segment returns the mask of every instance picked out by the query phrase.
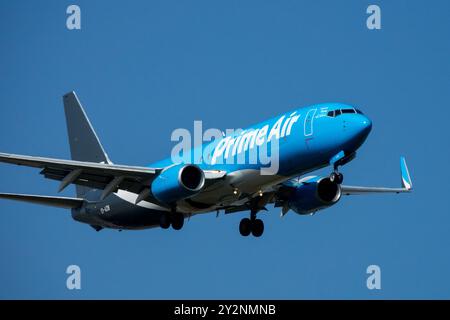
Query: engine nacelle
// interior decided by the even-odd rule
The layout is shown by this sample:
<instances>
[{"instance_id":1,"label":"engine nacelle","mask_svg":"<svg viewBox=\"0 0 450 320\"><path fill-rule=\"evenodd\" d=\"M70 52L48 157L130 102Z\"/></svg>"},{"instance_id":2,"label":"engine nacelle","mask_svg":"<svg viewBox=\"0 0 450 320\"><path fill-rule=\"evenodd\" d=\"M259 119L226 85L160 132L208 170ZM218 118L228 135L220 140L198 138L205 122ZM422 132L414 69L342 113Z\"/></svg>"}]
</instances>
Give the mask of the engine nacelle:
<instances>
[{"instance_id":1,"label":"engine nacelle","mask_svg":"<svg viewBox=\"0 0 450 320\"><path fill-rule=\"evenodd\" d=\"M180 164L168 168L161 172L153 181L151 186L151 190L154 197L161 202L169 204L181 200L191 197L198 193L203 188L205 181L204 172L198 166L189 164Z\"/></svg>"},{"instance_id":2,"label":"engine nacelle","mask_svg":"<svg viewBox=\"0 0 450 320\"><path fill-rule=\"evenodd\" d=\"M321 179L298 186L290 197L288 201L289 208L299 214L309 214L328 207L337 203L341 197L341 190L340 185L332 181L328 178L321 178Z\"/></svg>"}]
</instances>

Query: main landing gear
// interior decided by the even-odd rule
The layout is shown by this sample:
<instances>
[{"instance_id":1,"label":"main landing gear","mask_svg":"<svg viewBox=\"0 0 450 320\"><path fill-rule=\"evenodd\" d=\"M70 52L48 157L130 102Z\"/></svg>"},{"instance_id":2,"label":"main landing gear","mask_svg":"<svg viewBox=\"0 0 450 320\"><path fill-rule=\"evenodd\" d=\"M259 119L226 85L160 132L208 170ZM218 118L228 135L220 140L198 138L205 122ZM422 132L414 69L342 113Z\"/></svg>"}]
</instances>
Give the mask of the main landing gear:
<instances>
[{"instance_id":1,"label":"main landing gear","mask_svg":"<svg viewBox=\"0 0 450 320\"><path fill-rule=\"evenodd\" d=\"M172 212L170 213L161 215L160 220L160 227L164 229L168 229L171 225L174 230L179 230L183 227L184 223L184 216L182 213L176 212Z\"/></svg>"},{"instance_id":2,"label":"main landing gear","mask_svg":"<svg viewBox=\"0 0 450 320\"><path fill-rule=\"evenodd\" d=\"M264 224L262 220L256 218L256 212L252 211L250 216L250 220L249 218L245 218L241 220L239 227L240 234L243 236L249 236L251 232L254 237L259 237L263 234L264 230Z\"/></svg>"}]
</instances>

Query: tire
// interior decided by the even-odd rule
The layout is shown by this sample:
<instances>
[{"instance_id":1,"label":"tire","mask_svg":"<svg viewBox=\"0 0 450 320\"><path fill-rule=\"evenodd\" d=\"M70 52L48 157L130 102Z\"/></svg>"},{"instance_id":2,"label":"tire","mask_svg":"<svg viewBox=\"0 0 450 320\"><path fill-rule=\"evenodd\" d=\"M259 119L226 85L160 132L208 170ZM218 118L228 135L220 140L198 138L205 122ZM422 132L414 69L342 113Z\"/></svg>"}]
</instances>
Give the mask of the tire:
<instances>
[{"instance_id":1,"label":"tire","mask_svg":"<svg viewBox=\"0 0 450 320\"><path fill-rule=\"evenodd\" d=\"M160 227L163 229L168 229L170 227L171 223L170 218L168 214L162 214L160 218Z\"/></svg>"},{"instance_id":2,"label":"tire","mask_svg":"<svg viewBox=\"0 0 450 320\"><path fill-rule=\"evenodd\" d=\"M332 182L336 182L337 178L337 174L334 172L332 172L329 177L330 181Z\"/></svg>"},{"instance_id":3,"label":"tire","mask_svg":"<svg viewBox=\"0 0 450 320\"><path fill-rule=\"evenodd\" d=\"M172 227L174 230L178 230L182 229L182 228L184 224L184 217L182 213L174 213L172 217Z\"/></svg>"},{"instance_id":4,"label":"tire","mask_svg":"<svg viewBox=\"0 0 450 320\"><path fill-rule=\"evenodd\" d=\"M264 224L262 220L258 219L257 219L253 221L252 228L252 235L256 237L260 237L263 234L264 230Z\"/></svg>"},{"instance_id":5,"label":"tire","mask_svg":"<svg viewBox=\"0 0 450 320\"><path fill-rule=\"evenodd\" d=\"M342 174L337 172L332 172L334 173L331 173L329 178L331 182L335 183L340 184L343 182L343 176Z\"/></svg>"},{"instance_id":6,"label":"tire","mask_svg":"<svg viewBox=\"0 0 450 320\"><path fill-rule=\"evenodd\" d=\"M251 233L251 230L252 228L250 219L246 218L245 218L241 220L239 226L239 231L241 235L246 237L247 236Z\"/></svg>"}]
</instances>

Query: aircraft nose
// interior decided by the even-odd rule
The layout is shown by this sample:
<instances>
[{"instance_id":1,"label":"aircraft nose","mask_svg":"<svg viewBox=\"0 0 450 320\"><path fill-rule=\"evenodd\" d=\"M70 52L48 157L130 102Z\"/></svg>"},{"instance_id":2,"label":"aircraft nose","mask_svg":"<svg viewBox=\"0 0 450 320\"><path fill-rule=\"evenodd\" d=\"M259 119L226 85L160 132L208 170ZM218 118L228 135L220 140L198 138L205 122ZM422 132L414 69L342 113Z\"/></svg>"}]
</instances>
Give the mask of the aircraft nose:
<instances>
[{"instance_id":1,"label":"aircraft nose","mask_svg":"<svg viewBox=\"0 0 450 320\"><path fill-rule=\"evenodd\" d=\"M372 128L372 121L368 117L363 114L359 113L347 113L344 115L342 115L343 126L342 137L343 144L340 146L342 149L350 152L355 151L362 145L368 136Z\"/></svg>"},{"instance_id":2,"label":"aircraft nose","mask_svg":"<svg viewBox=\"0 0 450 320\"><path fill-rule=\"evenodd\" d=\"M355 116L353 121L352 122L352 126L355 134L358 138L365 139L368 135L370 132L372 128L372 122L368 117L364 115L359 114Z\"/></svg>"},{"instance_id":3,"label":"aircraft nose","mask_svg":"<svg viewBox=\"0 0 450 320\"><path fill-rule=\"evenodd\" d=\"M372 127L372 122L367 116L361 115L360 114L361 119L359 120L360 122L361 129L362 133L366 133L367 134L371 131Z\"/></svg>"}]
</instances>

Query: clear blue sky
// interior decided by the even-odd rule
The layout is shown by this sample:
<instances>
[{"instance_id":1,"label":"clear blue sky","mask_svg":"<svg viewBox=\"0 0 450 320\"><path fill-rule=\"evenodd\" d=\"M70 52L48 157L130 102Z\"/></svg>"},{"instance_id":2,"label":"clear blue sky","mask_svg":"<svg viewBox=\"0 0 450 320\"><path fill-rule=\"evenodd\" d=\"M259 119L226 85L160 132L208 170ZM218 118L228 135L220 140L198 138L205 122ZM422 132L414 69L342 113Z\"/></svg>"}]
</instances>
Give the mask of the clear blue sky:
<instances>
[{"instance_id":1,"label":"clear blue sky","mask_svg":"<svg viewBox=\"0 0 450 320\"><path fill-rule=\"evenodd\" d=\"M373 121L373 131L355 160L343 169L348 184L399 186L399 156L406 155L415 189L413 194L346 197L335 206L314 216L299 216L291 212L281 220L277 208L261 215L267 226L262 239L240 237L237 226L244 213L217 217L213 214L193 217L181 232L160 229L122 232L107 230L97 233L88 226L73 222L68 211L14 202L0 201L0 298L418 298L450 298L450 213L448 206L450 152L448 147L450 110L450 26L448 1L130 1L120 5L105 1L0 1L0 152L70 158L61 95L75 89L113 162L142 166L168 156L173 145L169 136L175 128L192 128L194 120L203 120L205 127L232 128L248 126L298 106L330 101L357 104ZM0 191L56 195L58 183L40 177L39 170L0 164ZM67 291L65 268L72 263L82 267L82 291ZM82 31L68 31L65 26L67 5L77 3L82 11ZM366 287L366 267L372 263L382 267L382 291L369 291ZM366 28L366 7L375 2L382 10L382 30L372 32ZM70 188L62 194L72 196L74 191Z\"/></svg>"}]
</instances>

